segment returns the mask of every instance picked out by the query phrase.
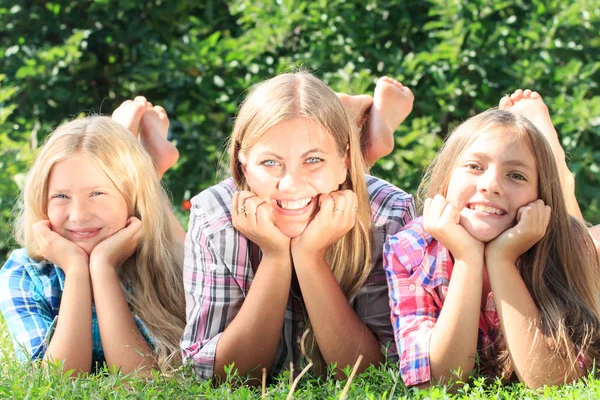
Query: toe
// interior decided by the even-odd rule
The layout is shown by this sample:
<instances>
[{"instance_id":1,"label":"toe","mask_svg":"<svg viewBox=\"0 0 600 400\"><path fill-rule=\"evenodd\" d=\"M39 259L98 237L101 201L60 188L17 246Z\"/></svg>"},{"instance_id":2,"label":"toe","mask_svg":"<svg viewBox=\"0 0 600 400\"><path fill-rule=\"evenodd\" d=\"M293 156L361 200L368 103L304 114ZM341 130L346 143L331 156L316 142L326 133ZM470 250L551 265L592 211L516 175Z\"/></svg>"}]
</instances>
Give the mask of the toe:
<instances>
[{"instance_id":1,"label":"toe","mask_svg":"<svg viewBox=\"0 0 600 400\"><path fill-rule=\"evenodd\" d=\"M514 103L510 95L506 95L502 97L499 103L499 108L502 109L506 109L513 106L515 104Z\"/></svg>"},{"instance_id":2,"label":"toe","mask_svg":"<svg viewBox=\"0 0 600 400\"><path fill-rule=\"evenodd\" d=\"M518 89L511 95L511 99L514 101L519 101L523 99L523 91L522 89Z\"/></svg>"}]
</instances>

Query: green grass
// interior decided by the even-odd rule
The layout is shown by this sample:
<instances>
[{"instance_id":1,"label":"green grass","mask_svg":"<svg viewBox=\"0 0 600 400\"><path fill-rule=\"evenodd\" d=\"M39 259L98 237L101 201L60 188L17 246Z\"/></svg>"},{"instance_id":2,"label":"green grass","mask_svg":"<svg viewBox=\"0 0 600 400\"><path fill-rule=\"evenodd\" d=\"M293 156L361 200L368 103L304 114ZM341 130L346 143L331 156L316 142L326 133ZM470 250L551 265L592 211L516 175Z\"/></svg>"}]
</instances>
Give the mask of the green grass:
<instances>
[{"instance_id":1,"label":"green grass","mask_svg":"<svg viewBox=\"0 0 600 400\"><path fill-rule=\"evenodd\" d=\"M51 398L70 399L115 399L124 398L147 399L222 399L226 398L239 399L261 399L261 388L254 389L243 386L243 381L237 377L233 377L222 385L215 387L209 382L196 380L189 371L182 371L172 377L156 377L152 379L135 378L125 375L102 373L79 379L70 379L58 373L41 369L34 363L18 364L14 359L11 341L0 318L0 398L31 399ZM588 377L575 384L559 388L551 387L537 392L526 389L521 385L502 386L497 382L486 382L481 379L465 384L456 385L454 394L449 393L445 388L435 387L425 390L407 389L401 381L397 368L378 369L372 367L352 381L348 395L349 399L402 399L406 398L425 399L465 398L472 399L533 399L537 398L562 399L600 399L600 380ZM304 376L293 394L295 399L339 399L345 385L345 381L323 380ZM289 375L285 372L276 382L266 388L266 394L268 399L285 399L290 390Z\"/></svg>"}]
</instances>

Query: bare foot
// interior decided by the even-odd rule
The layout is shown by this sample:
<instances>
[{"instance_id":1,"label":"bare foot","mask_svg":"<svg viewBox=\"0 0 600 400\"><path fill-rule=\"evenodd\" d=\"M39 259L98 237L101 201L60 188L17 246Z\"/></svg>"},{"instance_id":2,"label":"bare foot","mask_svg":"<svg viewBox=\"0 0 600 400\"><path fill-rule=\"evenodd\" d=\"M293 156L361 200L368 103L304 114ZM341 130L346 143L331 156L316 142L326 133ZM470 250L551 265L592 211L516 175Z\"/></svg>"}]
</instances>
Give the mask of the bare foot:
<instances>
[{"instance_id":1,"label":"bare foot","mask_svg":"<svg viewBox=\"0 0 600 400\"><path fill-rule=\"evenodd\" d=\"M531 121L546 138L550 144L556 160L557 165L561 174L568 169L565 159L565 154L559 140L558 135L554 127L547 107L539 93L528 89L524 90L518 89L512 95L503 97L500 101L499 108L510 111L525 117Z\"/></svg>"},{"instance_id":2,"label":"bare foot","mask_svg":"<svg viewBox=\"0 0 600 400\"><path fill-rule=\"evenodd\" d=\"M139 96L132 100L126 100L113 112L112 119L119 123L138 137L148 153L154 161L157 172L160 178L178 159L179 154L176 148L167 139L169 124L169 120L164 109L159 106L153 106L144 96Z\"/></svg>"},{"instance_id":3,"label":"bare foot","mask_svg":"<svg viewBox=\"0 0 600 400\"><path fill-rule=\"evenodd\" d=\"M154 161L157 172L160 177L171 167L176 163L179 157L179 153L177 149L167 138L170 122L166 112L162 106L153 106L149 101L146 110L141 118L140 127L140 138L143 145Z\"/></svg>"},{"instance_id":4,"label":"bare foot","mask_svg":"<svg viewBox=\"0 0 600 400\"><path fill-rule=\"evenodd\" d=\"M353 96L342 93L336 93L338 97L343 104L347 112L350 117L355 123L359 131L361 130L365 122L367 117L366 113L368 109L372 106L373 98L369 95L355 95Z\"/></svg>"},{"instance_id":5,"label":"bare foot","mask_svg":"<svg viewBox=\"0 0 600 400\"><path fill-rule=\"evenodd\" d=\"M387 77L381 77L378 81L375 90L373 100L373 104L370 110L365 131L362 138L366 164L370 166L374 164L378 159L391 153L394 147L394 139L393 135L398 127L412 111L414 99L412 91L394 79Z\"/></svg>"},{"instance_id":6,"label":"bare foot","mask_svg":"<svg viewBox=\"0 0 600 400\"><path fill-rule=\"evenodd\" d=\"M147 101L143 97L144 101L138 101L139 96L136 101L128 100L124 101L113 113L111 117L112 119L120 124L130 131L137 137L139 136L139 127L142 116L147 109Z\"/></svg>"},{"instance_id":7,"label":"bare foot","mask_svg":"<svg viewBox=\"0 0 600 400\"><path fill-rule=\"evenodd\" d=\"M583 221L582 215L575 197L575 188L574 177L569 169L565 160L565 154L559 140L558 135L554 127L547 107L539 93L527 89L525 90L517 89L512 95L503 97L499 103L499 108L510 111L525 117L535 125L548 141L552 149L558 170L564 197L570 214Z\"/></svg>"}]
</instances>

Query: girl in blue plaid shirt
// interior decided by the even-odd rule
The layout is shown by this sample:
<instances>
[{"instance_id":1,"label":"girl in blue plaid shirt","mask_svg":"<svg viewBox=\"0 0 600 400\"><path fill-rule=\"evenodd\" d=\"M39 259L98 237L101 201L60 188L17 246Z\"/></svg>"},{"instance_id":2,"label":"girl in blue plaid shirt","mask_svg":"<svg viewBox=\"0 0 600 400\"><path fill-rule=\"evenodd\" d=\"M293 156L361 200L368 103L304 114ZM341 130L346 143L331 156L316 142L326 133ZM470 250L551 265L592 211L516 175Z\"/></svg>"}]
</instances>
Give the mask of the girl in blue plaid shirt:
<instances>
[{"instance_id":1,"label":"girl in blue plaid shirt","mask_svg":"<svg viewBox=\"0 0 600 400\"><path fill-rule=\"evenodd\" d=\"M167 195L160 184L159 175L177 160L177 150L160 134L167 131L169 122L163 108L152 106L142 97L124 103L113 115L121 124L107 117L92 117L74 120L58 128L41 149L30 171L23 193L23 207L16 224L16 238L25 248L14 251L0 272L0 307L15 345L18 358L40 360L44 363L61 362L63 371L74 370L76 374L90 372L105 362L110 367L118 367L123 373L169 367L180 363L178 344L185 322L181 268L183 231L174 220ZM138 139L121 125L129 127L137 134L137 126L141 127L141 141L158 162L155 169L151 158Z\"/></svg>"}]
</instances>

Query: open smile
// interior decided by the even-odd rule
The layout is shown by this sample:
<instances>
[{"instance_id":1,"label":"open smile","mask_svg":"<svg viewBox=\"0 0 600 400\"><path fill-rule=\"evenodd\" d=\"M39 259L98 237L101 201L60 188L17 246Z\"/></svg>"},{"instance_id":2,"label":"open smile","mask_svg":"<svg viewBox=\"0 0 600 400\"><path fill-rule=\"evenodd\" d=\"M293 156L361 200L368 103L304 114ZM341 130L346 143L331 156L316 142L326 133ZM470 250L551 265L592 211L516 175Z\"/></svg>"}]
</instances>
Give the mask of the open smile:
<instances>
[{"instance_id":1,"label":"open smile","mask_svg":"<svg viewBox=\"0 0 600 400\"><path fill-rule=\"evenodd\" d=\"M310 197L306 198L291 200L275 200L272 202L276 205L275 210L283 215L294 216L303 214L311 210L313 206L313 199L316 197Z\"/></svg>"},{"instance_id":2,"label":"open smile","mask_svg":"<svg viewBox=\"0 0 600 400\"><path fill-rule=\"evenodd\" d=\"M478 203L469 203L464 207L472 211L474 211L478 214L482 214L494 216L501 216L507 214L505 210L495 205Z\"/></svg>"}]
</instances>

